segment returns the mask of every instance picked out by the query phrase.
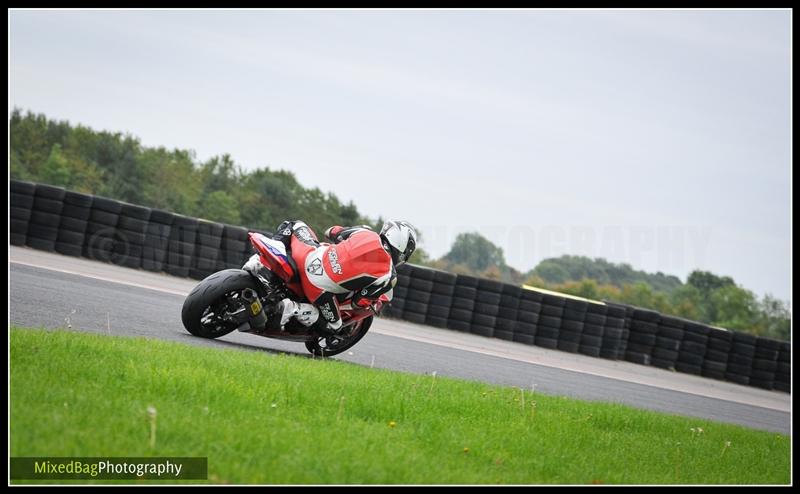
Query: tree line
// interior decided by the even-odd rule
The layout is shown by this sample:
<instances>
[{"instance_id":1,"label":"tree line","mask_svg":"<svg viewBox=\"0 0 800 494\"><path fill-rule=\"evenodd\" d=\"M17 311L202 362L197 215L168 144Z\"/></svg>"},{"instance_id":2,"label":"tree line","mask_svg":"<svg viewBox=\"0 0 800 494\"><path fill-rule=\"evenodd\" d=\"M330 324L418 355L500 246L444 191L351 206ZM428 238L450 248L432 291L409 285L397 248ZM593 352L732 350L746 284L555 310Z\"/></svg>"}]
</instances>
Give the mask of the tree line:
<instances>
[{"instance_id":1,"label":"tree line","mask_svg":"<svg viewBox=\"0 0 800 494\"><path fill-rule=\"evenodd\" d=\"M95 131L87 127L49 119L44 115L14 109L10 118L10 176L14 179L35 181L200 218L265 230L273 230L286 218L302 219L318 232L331 225L375 224L368 218L361 215L352 201L344 203L334 194L302 186L292 172L265 168L246 172L227 154L199 162L192 151L143 146L137 138L117 132Z\"/></svg>"},{"instance_id":2,"label":"tree line","mask_svg":"<svg viewBox=\"0 0 800 494\"><path fill-rule=\"evenodd\" d=\"M373 219L361 214L352 201L345 203L332 193L302 186L292 172L265 167L246 172L227 153L200 162L192 151L143 146L136 137L118 132L96 131L87 127L49 119L44 115L14 109L10 117L10 178L35 181L209 220L271 231L285 218L302 219L318 232L332 225L366 224L379 229L382 218ZM760 299L728 278L701 271L692 272L685 283L677 277L660 273L652 274L635 270L629 265L575 256L546 259L525 274L506 265L502 249L477 233L459 234L448 253L438 259L431 259L421 247L411 260L416 263L454 272L490 278L516 284L527 284L594 299L631 304L719 326L789 340L791 322L788 303L767 295Z\"/></svg>"},{"instance_id":3,"label":"tree line","mask_svg":"<svg viewBox=\"0 0 800 494\"><path fill-rule=\"evenodd\" d=\"M594 259L578 256L564 256L542 260L528 272L520 272L506 264L502 249L478 233L463 233L458 235L450 251L441 258L426 262L430 267L495 279L516 284L524 284L596 300L604 300L633 305L716 326L789 341L791 330L791 311L788 303L768 294L759 299L753 292L738 285L732 278L697 269L688 275L686 282L675 276L658 273L654 274L636 270L627 264L616 264L600 258Z\"/></svg>"}]
</instances>

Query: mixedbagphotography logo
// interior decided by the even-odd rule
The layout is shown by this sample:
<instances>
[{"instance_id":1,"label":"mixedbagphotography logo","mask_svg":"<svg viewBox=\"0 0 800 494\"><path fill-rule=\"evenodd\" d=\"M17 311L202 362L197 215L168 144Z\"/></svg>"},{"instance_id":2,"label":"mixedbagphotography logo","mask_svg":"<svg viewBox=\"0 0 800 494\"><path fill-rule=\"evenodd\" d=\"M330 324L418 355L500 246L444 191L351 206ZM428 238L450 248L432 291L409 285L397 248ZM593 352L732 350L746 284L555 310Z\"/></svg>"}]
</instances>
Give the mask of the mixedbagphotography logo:
<instances>
[{"instance_id":1,"label":"mixedbagphotography logo","mask_svg":"<svg viewBox=\"0 0 800 494\"><path fill-rule=\"evenodd\" d=\"M79 457L11 457L11 480L44 480L95 479L99 480L142 479L176 480L181 479L207 479L207 457L201 457Z\"/></svg>"}]
</instances>

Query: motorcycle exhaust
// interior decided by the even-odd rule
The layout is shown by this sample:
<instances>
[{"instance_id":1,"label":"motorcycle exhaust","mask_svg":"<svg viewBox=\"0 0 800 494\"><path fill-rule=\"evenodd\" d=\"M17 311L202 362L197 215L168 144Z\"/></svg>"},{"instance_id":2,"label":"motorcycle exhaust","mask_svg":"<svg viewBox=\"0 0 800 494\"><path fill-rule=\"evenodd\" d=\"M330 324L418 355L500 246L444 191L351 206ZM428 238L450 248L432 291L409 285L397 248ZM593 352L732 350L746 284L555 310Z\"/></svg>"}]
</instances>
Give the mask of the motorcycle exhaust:
<instances>
[{"instance_id":1,"label":"motorcycle exhaust","mask_svg":"<svg viewBox=\"0 0 800 494\"><path fill-rule=\"evenodd\" d=\"M246 309L248 312L248 319L240 325L237 329L242 332L248 332L255 329L262 329L266 326L267 318L256 291L250 288L246 288L242 293L242 297L246 304Z\"/></svg>"}]
</instances>

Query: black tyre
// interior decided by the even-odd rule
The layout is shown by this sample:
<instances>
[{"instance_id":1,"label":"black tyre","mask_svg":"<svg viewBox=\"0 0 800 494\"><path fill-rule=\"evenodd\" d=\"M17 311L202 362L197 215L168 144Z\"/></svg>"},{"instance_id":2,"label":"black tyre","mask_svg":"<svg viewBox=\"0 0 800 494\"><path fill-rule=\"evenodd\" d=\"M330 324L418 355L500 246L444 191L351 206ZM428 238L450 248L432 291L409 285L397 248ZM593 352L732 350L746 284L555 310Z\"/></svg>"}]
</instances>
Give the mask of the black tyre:
<instances>
[{"instance_id":1,"label":"black tyre","mask_svg":"<svg viewBox=\"0 0 800 494\"><path fill-rule=\"evenodd\" d=\"M433 288L431 293L440 295L445 296L452 298L455 289L455 285L436 282L434 282Z\"/></svg>"},{"instance_id":2,"label":"black tyre","mask_svg":"<svg viewBox=\"0 0 800 494\"><path fill-rule=\"evenodd\" d=\"M10 196L9 200L11 207L16 208L21 208L29 210L33 209L34 200L34 196L26 194L20 194L12 192Z\"/></svg>"},{"instance_id":3,"label":"black tyre","mask_svg":"<svg viewBox=\"0 0 800 494\"><path fill-rule=\"evenodd\" d=\"M472 312L474 308L475 302L473 299L469 299L458 297L454 297L452 301L451 307L454 309L464 310L467 311Z\"/></svg>"},{"instance_id":4,"label":"black tyre","mask_svg":"<svg viewBox=\"0 0 800 494\"><path fill-rule=\"evenodd\" d=\"M522 343L530 345L534 345L535 338L533 335L527 334L513 333L513 341Z\"/></svg>"},{"instance_id":5,"label":"black tyre","mask_svg":"<svg viewBox=\"0 0 800 494\"><path fill-rule=\"evenodd\" d=\"M407 291L406 298L407 300L427 305L430 300L430 292L418 290L411 285Z\"/></svg>"},{"instance_id":6,"label":"black tyre","mask_svg":"<svg viewBox=\"0 0 800 494\"><path fill-rule=\"evenodd\" d=\"M589 356L594 357L599 357L601 349L597 346L585 345L581 344L579 348L578 353Z\"/></svg>"},{"instance_id":7,"label":"black tyre","mask_svg":"<svg viewBox=\"0 0 800 494\"><path fill-rule=\"evenodd\" d=\"M491 316L496 316L499 311L499 306L495 304L480 302L476 302L474 308L474 313L479 314Z\"/></svg>"},{"instance_id":8,"label":"black tyre","mask_svg":"<svg viewBox=\"0 0 800 494\"><path fill-rule=\"evenodd\" d=\"M452 297L440 294L432 293L430 296L429 303L430 305L441 306L449 308L452 304Z\"/></svg>"},{"instance_id":9,"label":"black tyre","mask_svg":"<svg viewBox=\"0 0 800 494\"><path fill-rule=\"evenodd\" d=\"M421 292L430 293L433 288L434 282L430 280L425 280L417 278L411 278L409 284L410 288Z\"/></svg>"},{"instance_id":10,"label":"black tyre","mask_svg":"<svg viewBox=\"0 0 800 494\"><path fill-rule=\"evenodd\" d=\"M541 337L536 335L534 344L541 347L551 349L556 349L558 344L557 339L553 338Z\"/></svg>"},{"instance_id":11,"label":"black tyre","mask_svg":"<svg viewBox=\"0 0 800 494\"><path fill-rule=\"evenodd\" d=\"M510 331L496 330L495 329L493 336L493 337L509 341L515 341L513 340L514 336L514 333Z\"/></svg>"},{"instance_id":12,"label":"black tyre","mask_svg":"<svg viewBox=\"0 0 800 494\"><path fill-rule=\"evenodd\" d=\"M542 305L540 311L540 315L545 316L556 317L561 318L563 314L563 308L551 305Z\"/></svg>"},{"instance_id":13,"label":"black tyre","mask_svg":"<svg viewBox=\"0 0 800 494\"><path fill-rule=\"evenodd\" d=\"M35 194L36 184L29 182L22 181L16 180L10 180L10 192L15 193L30 195Z\"/></svg>"},{"instance_id":14,"label":"black tyre","mask_svg":"<svg viewBox=\"0 0 800 494\"><path fill-rule=\"evenodd\" d=\"M472 300L476 300L475 299L477 295L477 290L473 287L456 285L454 289L453 296Z\"/></svg>"},{"instance_id":15,"label":"black tyre","mask_svg":"<svg viewBox=\"0 0 800 494\"><path fill-rule=\"evenodd\" d=\"M466 332L470 332L470 322L461 320L448 319L446 327L449 329L457 331Z\"/></svg>"},{"instance_id":16,"label":"black tyre","mask_svg":"<svg viewBox=\"0 0 800 494\"><path fill-rule=\"evenodd\" d=\"M488 291L479 291L476 300L481 303L492 305L499 305L501 300L501 294L499 293Z\"/></svg>"},{"instance_id":17,"label":"black tyre","mask_svg":"<svg viewBox=\"0 0 800 494\"><path fill-rule=\"evenodd\" d=\"M451 308L443 306L435 305L428 305L428 311L426 315L429 316L446 319L449 317L450 309Z\"/></svg>"},{"instance_id":18,"label":"black tyre","mask_svg":"<svg viewBox=\"0 0 800 494\"><path fill-rule=\"evenodd\" d=\"M522 311L526 311L538 314L541 310L541 303L528 300L521 299L518 306L518 310Z\"/></svg>"},{"instance_id":19,"label":"black tyre","mask_svg":"<svg viewBox=\"0 0 800 494\"><path fill-rule=\"evenodd\" d=\"M305 345L309 352L316 356L325 357L336 355L347 350L356 344L368 331L373 321L373 315L355 323L348 328L343 328L337 335L331 336L321 336L312 341L307 341Z\"/></svg>"},{"instance_id":20,"label":"black tyre","mask_svg":"<svg viewBox=\"0 0 800 494\"><path fill-rule=\"evenodd\" d=\"M30 219L32 213L31 209L11 206L10 211L10 218L13 219L23 221L27 223Z\"/></svg>"},{"instance_id":21,"label":"black tyre","mask_svg":"<svg viewBox=\"0 0 800 494\"><path fill-rule=\"evenodd\" d=\"M258 284L249 273L240 269L230 269L215 273L201 281L188 295L184 302L181 315L184 326L188 332L196 336L213 339L227 334L236 329L234 325L225 323L221 318L220 312L224 311L241 296L241 292L248 288L258 291Z\"/></svg>"},{"instance_id":22,"label":"black tyre","mask_svg":"<svg viewBox=\"0 0 800 494\"><path fill-rule=\"evenodd\" d=\"M519 310L517 313L517 320L525 323L532 324L537 324L539 320L539 317L538 313L534 313L532 312Z\"/></svg>"},{"instance_id":23,"label":"black tyre","mask_svg":"<svg viewBox=\"0 0 800 494\"><path fill-rule=\"evenodd\" d=\"M447 323L447 318L440 317L434 316L429 313L425 319L425 324L428 325L441 328L445 328Z\"/></svg>"},{"instance_id":24,"label":"black tyre","mask_svg":"<svg viewBox=\"0 0 800 494\"><path fill-rule=\"evenodd\" d=\"M571 353L577 353L579 348L579 342L561 340L557 340L557 344L556 348L559 350Z\"/></svg>"}]
</instances>

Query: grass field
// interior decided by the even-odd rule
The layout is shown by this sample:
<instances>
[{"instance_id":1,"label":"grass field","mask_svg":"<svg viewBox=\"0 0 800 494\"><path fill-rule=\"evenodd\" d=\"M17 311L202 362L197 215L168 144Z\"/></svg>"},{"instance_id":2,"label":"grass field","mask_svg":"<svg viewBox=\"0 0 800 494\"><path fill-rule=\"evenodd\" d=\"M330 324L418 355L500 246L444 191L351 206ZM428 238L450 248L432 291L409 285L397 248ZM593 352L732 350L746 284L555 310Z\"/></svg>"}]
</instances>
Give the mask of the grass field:
<instances>
[{"instance_id":1,"label":"grass field","mask_svg":"<svg viewBox=\"0 0 800 494\"><path fill-rule=\"evenodd\" d=\"M790 437L731 425L634 409L626 406L583 401L460 380L366 368L344 362L238 350L204 348L150 339L117 337L73 332L11 328L11 456L208 456L209 483L328 484L788 484L790 480ZM148 408L156 409L154 438Z\"/></svg>"}]
</instances>

